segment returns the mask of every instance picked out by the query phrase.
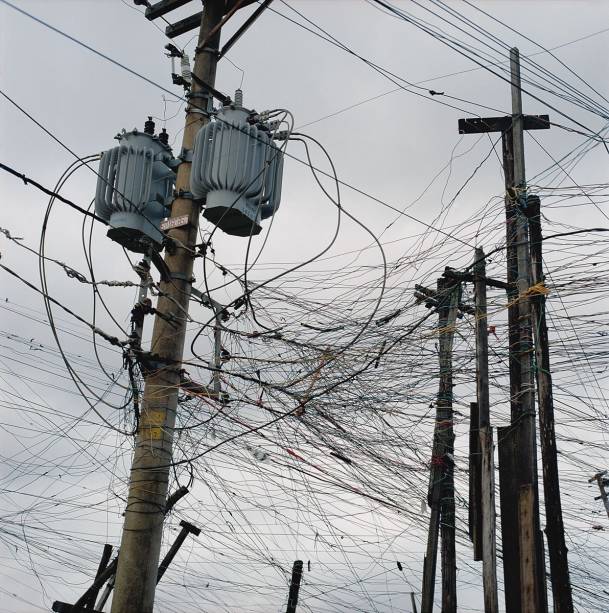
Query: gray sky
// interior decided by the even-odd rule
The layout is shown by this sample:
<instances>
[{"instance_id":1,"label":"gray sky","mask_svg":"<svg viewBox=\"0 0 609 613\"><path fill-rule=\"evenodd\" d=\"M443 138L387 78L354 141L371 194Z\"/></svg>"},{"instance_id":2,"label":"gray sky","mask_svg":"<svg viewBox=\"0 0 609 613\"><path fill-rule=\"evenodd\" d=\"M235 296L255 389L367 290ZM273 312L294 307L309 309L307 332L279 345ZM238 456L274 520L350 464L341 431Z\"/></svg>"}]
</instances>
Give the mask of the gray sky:
<instances>
[{"instance_id":1,"label":"gray sky","mask_svg":"<svg viewBox=\"0 0 609 613\"><path fill-rule=\"evenodd\" d=\"M489 250L502 245L502 171L493 135L461 137L456 131L459 117L509 114L509 85L422 31L362 0L277 0L219 65L216 88L230 94L242 83L246 105L260 109L286 108L294 114L296 127L320 141L331 156L343 185L341 205L382 242L390 274L378 317L405 308L386 338L392 339L425 312L412 303L413 283L432 285L445 266L468 266L475 244ZM379 369L316 404L353 433L343 441L356 460L353 468L329 457L326 435L295 421L227 446L196 461L193 491L169 519L163 546L171 544L183 517L204 528L198 540L189 541L158 589L158 611L283 611L291 565L297 557L309 562L299 607L304 611L410 611L410 591L419 596L428 511L421 508L427 486L432 423L427 412L438 382L432 323ZM65 312L55 308L60 340L78 374L88 385L89 406L69 377L48 327L41 297L4 271L0 273L0 386L2 390L0 449L0 612L48 611L53 600L75 601L91 581L104 543L119 543L132 439L105 426L102 417L121 431L132 426L131 412L90 399L97 395L116 407L124 401L121 354L99 342L99 359L118 384L99 371L89 330ZM0 3L1 89L79 156L98 153L114 145L117 131L142 126L149 114L167 128L178 152L184 113L164 54L165 36L126 0L12 0L14 4L176 94L171 95ZM460 1L446 4L540 65L533 81L556 75L580 91L571 102L528 84L537 99L524 95L525 113L549 113L555 123L587 134L577 134L556 126L526 139L527 173L533 189L558 202L560 194L592 193L594 186L607 184L607 152L599 145L582 157L555 164L607 126L609 5L601 1L477 1L472 3L533 41L527 40ZM606 534L592 525L608 526L587 482L591 468L609 466L606 423L585 421L589 403L605 416L607 387L591 344L586 362L572 336L588 341L589 319L556 341L561 426L569 548L579 611L607 610L606 603L587 594L609 563ZM310 340L300 324L346 326L327 345L340 348L364 324L381 292L382 256L369 232L345 217L331 250L308 267L273 283L258 299L263 317L285 326L287 337ZM252 254L263 253L248 277L258 283L317 254L330 242L336 228L336 207L321 193L308 167L302 144L293 142L285 165L282 202L271 228L252 241ZM471 329L462 323L455 400L464 417L457 422L457 500L460 610L481 611L480 567L467 544L467 406L472 398ZM75 158L2 97L0 161L51 188ZM228 418L192 427L211 407L186 405L177 454L185 459L267 417L251 401L260 390L228 378L236 399ZM48 292L82 317L115 334L128 325L135 288L100 289L115 324L98 300L94 311L91 290L48 261ZM229 348L244 360L226 367L251 374L261 366L267 378L282 384L315 367L319 354L236 337ZM3 202L0 226L37 251L47 202L41 193L5 173L0 176ZM82 216L57 202L48 221L45 254L87 274L81 239ZM605 244L581 243L549 247L548 256L556 282L579 275L594 260L604 281ZM602 192L593 202L579 196L577 208L550 207L545 213L551 230L608 226ZM137 280L122 250L94 227L92 255L96 280ZM487 39L466 38L439 4L423 0L392 4L481 50ZM607 313L607 301L594 289L566 290L555 308L557 326L568 316ZM315 389L354 369L383 342L384 329L365 333L347 355L315 383ZM0 262L39 287L38 258L0 235ZM248 241L214 233L217 262L242 273ZM60 193L87 208L95 192L95 175L84 167L70 179ZM505 373L500 374L493 389L499 425L506 423ZM318 25L354 53L336 47L286 18L313 29ZM232 18L222 34L227 39L253 10L250 6ZM214 291L215 299L227 303L240 293L236 283ZM503 296L494 299L499 338L505 340ZM191 338L210 313L193 304ZM208 284L223 285L222 272L209 262ZM258 325L247 315L232 325L248 333ZM286 398L268 396L268 407L287 411ZM352 53L397 75L387 79ZM197 349L207 359L210 335L206 330ZM582 91L597 104L593 112L581 108ZM171 477L184 484L190 475L186 464ZM314 163L328 170L324 155L313 148ZM570 72L531 41L554 51ZM380 406L388 407L386 429L379 425ZM501 253L492 263L498 276L504 274ZM193 43L186 34L177 41L192 54ZM495 62L507 57L494 41ZM573 406L582 408L582 420L571 419ZM253 457L257 448L269 454L263 462ZM569 94L563 82L546 88ZM205 275L198 263L195 274L200 287ZM204 369L190 369L195 378L208 376ZM598 315L599 329L606 329L607 315ZM192 11L195 3L176 12L180 17Z\"/></svg>"}]
</instances>

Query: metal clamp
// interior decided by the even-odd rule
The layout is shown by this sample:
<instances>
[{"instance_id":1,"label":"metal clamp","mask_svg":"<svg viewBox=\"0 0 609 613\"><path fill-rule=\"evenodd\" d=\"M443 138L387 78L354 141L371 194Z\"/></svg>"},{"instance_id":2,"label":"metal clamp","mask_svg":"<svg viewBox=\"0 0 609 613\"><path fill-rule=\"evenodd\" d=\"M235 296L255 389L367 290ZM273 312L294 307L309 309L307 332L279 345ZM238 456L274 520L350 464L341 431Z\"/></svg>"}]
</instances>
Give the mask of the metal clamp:
<instances>
[{"instance_id":1,"label":"metal clamp","mask_svg":"<svg viewBox=\"0 0 609 613\"><path fill-rule=\"evenodd\" d=\"M188 92L185 96L187 99L196 98L203 99L203 98L207 99L213 96L212 95L209 91L204 90L201 90L197 91L192 91Z\"/></svg>"},{"instance_id":2,"label":"metal clamp","mask_svg":"<svg viewBox=\"0 0 609 613\"><path fill-rule=\"evenodd\" d=\"M194 201L198 201L197 200L191 192L187 190L179 189L180 190L176 190L175 189L173 194L174 198L180 198Z\"/></svg>"},{"instance_id":3,"label":"metal clamp","mask_svg":"<svg viewBox=\"0 0 609 613\"><path fill-rule=\"evenodd\" d=\"M181 161L186 162L192 162L193 156L193 150L191 149L182 148L180 153L178 157Z\"/></svg>"},{"instance_id":4,"label":"metal clamp","mask_svg":"<svg viewBox=\"0 0 609 613\"><path fill-rule=\"evenodd\" d=\"M169 275L171 279L173 279L180 280L185 282L194 283L196 279L192 276L188 276L184 273L180 272L173 272Z\"/></svg>"},{"instance_id":5,"label":"metal clamp","mask_svg":"<svg viewBox=\"0 0 609 613\"><path fill-rule=\"evenodd\" d=\"M215 57L219 57L220 53L219 49L213 47L207 46L203 46L205 47L197 47L195 50L194 54L195 56L203 52L211 54L217 56Z\"/></svg>"}]
</instances>

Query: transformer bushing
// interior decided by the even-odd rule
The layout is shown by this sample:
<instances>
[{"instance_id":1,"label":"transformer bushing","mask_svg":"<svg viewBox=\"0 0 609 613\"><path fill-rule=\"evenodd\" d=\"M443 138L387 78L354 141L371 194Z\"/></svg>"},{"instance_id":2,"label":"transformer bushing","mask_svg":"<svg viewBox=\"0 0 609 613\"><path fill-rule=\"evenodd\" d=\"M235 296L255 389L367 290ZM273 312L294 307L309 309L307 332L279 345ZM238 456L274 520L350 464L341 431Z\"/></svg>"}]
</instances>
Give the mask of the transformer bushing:
<instances>
[{"instance_id":1,"label":"transformer bushing","mask_svg":"<svg viewBox=\"0 0 609 613\"><path fill-rule=\"evenodd\" d=\"M116 137L120 144L102 154L99 169L95 201L95 210L97 215L109 223L108 236L130 251L146 253L151 245L160 250L163 238L160 226L162 219L168 215L172 198L175 174L172 168L177 164L169 146L153 134L154 124L148 121L146 131L123 132ZM152 129L148 126L148 122L152 124Z\"/></svg>"},{"instance_id":2,"label":"transformer bushing","mask_svg":"<svg viewBox=\"0 0 609 613\"><path fill-rule=\"evenodd\" d=\"M203 127L196 135L190 181L191 191L194 197L205 199L204 217L228 234L238 236L247 236L259 234L261 230L260 222L274 214L280 204L283 156L266 131L248 123L249 111L242 108L240 95L234 104L221 108L216 120Z\"/></svg>"}]
</instances>

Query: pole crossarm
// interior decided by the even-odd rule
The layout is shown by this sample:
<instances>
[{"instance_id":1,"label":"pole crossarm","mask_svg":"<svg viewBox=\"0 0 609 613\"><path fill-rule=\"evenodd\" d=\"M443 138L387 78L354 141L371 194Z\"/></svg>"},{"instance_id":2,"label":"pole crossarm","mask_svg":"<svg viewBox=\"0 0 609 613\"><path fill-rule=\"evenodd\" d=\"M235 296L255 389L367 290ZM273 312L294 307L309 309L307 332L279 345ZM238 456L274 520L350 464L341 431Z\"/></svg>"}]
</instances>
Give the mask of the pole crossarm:
<instances>
[{"instance_id":1,"label":"pole crossarm","mask_svg":"<svg viewBox=\"0 0 609 613\"><path fill-rule=\"evenodd\" d=\"M450 278L466 282L474 282L474 274L472 273L457 271L453 269L447 269L443 274L444 277ZM486 286L507 290L511 289L511 285L505 282L484 276L480 279L485 283Z\"/></svg>"},{"instance_id":2,"label":"pole crossarm","mask_svg":"<svg viewBox=\"0 0 609 613\"><path fill-rule=\"evenodd\" d=\"M165 29L165 34L168 38L172 39L198 28L204 13L202 11L168 25Z\"/></svg>"},{"instance_id":3,"label":"pole crossarm","mask_svg":"<svg viewBox=\"0 0 609 613\"><path fill-rule=\"evenodd\" d=\"M240 9L258 1L256 0L205 0L203 9L212 4L220 7L224 15L221 21L214 26L208 33L206 38L200 41L197 51L205 47L207 43L222 27L230 17ZM191 2L193 0L162 0L152 5L144 0L140 0L140 3L147 5L145 16L149 21L159 18ZM200 11L166 26L165 33L170 40L199 27L204 11ZM215 51L219 57L228 51L238 39L267 7L272 0L266 0L239 30L227 44L229 46L221 52Z\"/></svg>"},{"instance_id":4,"label":"pole crossarm","mask_svg":"<svg viewBox=\"0 0 609 613\"><path fill-rule=\"evenodd\" d=\"M464 118L458 120L458 130L459 134L470 134L500 132L505 132L511 129L514 119L512 115L501 117L477 118ZM531 130L550 129L549 115L523 115L523 130Z\"/></svg>"},{"instance_id":5,"label":"pole crossarm","mask_svg":"<svg viewBox=\"0 0 609 613\"><path fill-rule=\"evenodd\" d=\"M162 16L187 4L193 0L162 0L146 7L145 16L148 20L153 20Z\"/></svg>"},{"instance_id":6,"label":"pole crossarm","mask_svg":"<svg viewBox=\"0 0 609 613\"><path fill-rule=\"evenodd\" d=\"M146 3L147 7L145 13L145 17L149 20L153 20L161 17L193 1L191 0L161 0L153 4ZM237 8L243 8L258 1L256 0L226 0L225 7L225 11L228 12L234 9L237 4ZM204 4L208 4L207 0Z\"/></svg>"}]
</instances>

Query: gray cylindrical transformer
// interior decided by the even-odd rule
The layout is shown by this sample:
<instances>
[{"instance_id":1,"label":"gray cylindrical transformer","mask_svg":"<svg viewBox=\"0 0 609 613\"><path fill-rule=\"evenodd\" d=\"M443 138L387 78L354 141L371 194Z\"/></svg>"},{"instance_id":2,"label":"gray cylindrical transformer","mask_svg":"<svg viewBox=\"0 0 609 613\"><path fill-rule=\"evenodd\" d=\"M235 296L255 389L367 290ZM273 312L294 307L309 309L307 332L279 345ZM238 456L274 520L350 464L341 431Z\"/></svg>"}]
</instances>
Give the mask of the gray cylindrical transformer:
<instances>
[{"instance_id":1,"label":"gray cylindrical transformer","mask_svg":"<svg viewBox=\"0 0 609 613\"><path fill-rule=\"evenodd\" d=\"M239 236L258 234L261 230L260 221L273 215L279 206L281 191L283 156L266 131L248 123L249 112L240 106L231 105L223 108L218 114L217 119L203 127L196 135L190 181L192 194L198 198L206 198L204 216L228 234Z\"/></svg>"},{"instance_id":2,"label":"gray cylindrical transformer","mask_svg":"<svg viewBox=\"0 0 609 613\"><path fill-rule=\"evenodd\" d=\"M129 250L142 253L147 251L151 241L159 248L164 237L160 230L160 222L168 213L168 207L171 203L175 174L170 166L175 162L170 147L162 142L155 136L135 130L129 133L124 132L118 135L119 145L103 153L100 161L95 202L96 215L109 222L108 236Z\"/></svg>"}]
</instances>

